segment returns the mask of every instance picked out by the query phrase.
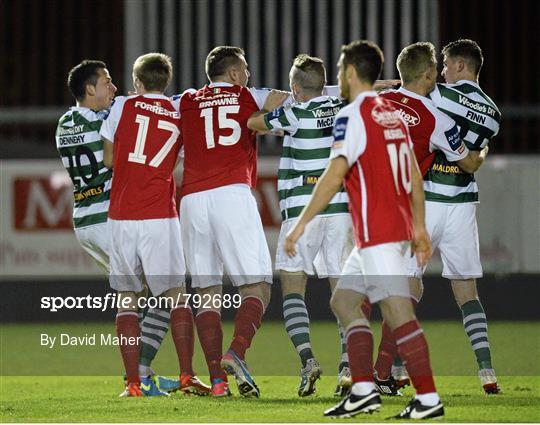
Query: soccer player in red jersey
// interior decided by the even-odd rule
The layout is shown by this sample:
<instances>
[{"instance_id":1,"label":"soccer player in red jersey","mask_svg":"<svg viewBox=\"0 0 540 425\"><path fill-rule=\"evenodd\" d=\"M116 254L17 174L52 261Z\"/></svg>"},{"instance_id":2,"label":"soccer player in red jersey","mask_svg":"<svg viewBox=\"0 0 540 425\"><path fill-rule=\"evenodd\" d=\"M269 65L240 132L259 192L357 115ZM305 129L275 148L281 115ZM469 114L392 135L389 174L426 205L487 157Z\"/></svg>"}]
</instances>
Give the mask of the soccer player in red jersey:
<instances>
[{"instance_id":1,"label":"soccer player in red jersey","mask_svg":"<svg viewBox=\"0 0 540 425\"><path fill-rule=\"evenodd\" d=\"M286 96L280 95L268 97L269 91L246 88L249 72L243 49L237 47L221 46L213 49L206 58L206 72L210 83L199 90L187 90L180 98L181 128L184 145L184 170L181 190L182 198L180 210L183 243L186 248L186 263L192 277L192 285L202 297L210 297L214 302L222 293L222 276L224 267L243 298L236 315L233 340L226 354L222 355L221 303L212 302L200 309L195 320L201 344L208 364L214 396L225 396L230 394L225 371L236 378L240 394L259 397L259 390L249 372L245 359L245 353L261 324L262 316L269 302L272 273L270 256L256 202L250 190L255 186L257 173L256 164L257 154L255 133L248 129L247 120L254 112L264 109L268 111L280 105Z\"/></svg>"},{"instance_id":2,"label":"soccer player in red jersey","mask_svg":"<svg viewBox=\"0 0 540 425\"><path fill-rule=\"evenodd\" d=\"M137 312L138 305L136 294L142 291L144 279L154 296L162 298L171 309L170 325L182 372L194 375L191 365L193 350L193 328L191 308L182 300L185 284L185 267L179 222L175 201L176 186L173 174L181 147L178 110L164 93L172 78L172 65L169 57L159 53L149 53L138 58L133 65L133 77L136 94L128 97L117 97L108 117L101 127L100 133L104 141L104 162L107 167L115 169L111 190L109 214L111 287L119 292L120 306L116 320L117 332L127 377L127 388L121 396L154 395L156 389L150 377L140 377L138 371L140 330Z\"/></svg>"},{"instance_id":3,"label":"soccer player in red jersey","mask_svg":"<svg viewBox=\"0 0 540 425\"><path fill-rule=\"evenodd\" d=\"M344 266L343 274L331 299L331 307L346 330L350 366L353 383L351 393L338 404L324 413L328 417L348 417L377 410L382 403L374 382L372 367L373 338L368 322L359 307L366 297L373 303L379 302L383 317L391 328L397 343L399 353L406 365L417 392L416 396L397 417L412 419L434 418L444 416L444 409L434 385L426 339L413 311L407 277L407 258L412 248L420 264L425 264L431 253L430 241L424 224L424 201L422 181L406 125L390 102L378 96L373 90L373 84L381 72L383 61L382 51L373 42L357 41L342 47L338 77L342 96L351 102L337 115L334 126L334 140L330 164L317 184L310 202L304 209L296 225L289 233L285 249L292 255L296 254L295 243L303 233L306 225L329 201L344 181L349 198L356 246Z\"/></svg>"},{"instance_id":4,"label":"soccer player in red jersey","mask_svg":"<svg viewBox=\"0 0 540 425\"><path fill-rule=\"evenodd\" d=\"M397 66L401 79L401 89L382 92L380 95L392 103L408 126L415 154L422 176L424 176L433 163L436 154L439 150L449 162L454 162L464 173L474 173L482 163L486 152L470 151L464 144L455 121L439 110L427 96L435 89L437 75L437 60L434 46L428 42L420 42L405 47L397 58ZM395 394L400 384L393 379L391 371L401 382L408 378L403 366L392 367L392 363L398 351L392 333L387 324L383 322L382 335L378 357L375 365L376 377L375 381L380 391L389 394ZM418 303L422 295L422 286L417 279L410 279L411 297L414 307ZM413 276L417 267L415 260L408 276ZM429 225L431 217L427 214L428 229L433 229L433 225Z\"/></svg>"}]
</instances>

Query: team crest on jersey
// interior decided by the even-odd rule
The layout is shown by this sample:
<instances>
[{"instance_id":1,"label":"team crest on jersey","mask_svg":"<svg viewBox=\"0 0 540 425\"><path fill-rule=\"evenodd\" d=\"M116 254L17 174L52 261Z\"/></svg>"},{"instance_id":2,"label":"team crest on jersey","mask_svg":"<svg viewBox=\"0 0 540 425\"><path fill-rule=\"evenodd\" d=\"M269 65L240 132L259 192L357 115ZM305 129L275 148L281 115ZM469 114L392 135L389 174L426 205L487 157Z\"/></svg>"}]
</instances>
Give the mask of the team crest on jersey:
<instances>
[{"instance_id":1,"label":"team crest on jersey","mask_svg":"<svg viewBox=\"0 0 540 425\"><path fill-rule=\"evenodd\" d=\"M380 125L387 128L395 128L399 126L401 122L399 118L399 112L388 105L381 102L376 104L372 110L371 115L373 120Z\"/></svg>"},{"instance_id":2,"label":"team crest on jersey","mask_svg":"<svg viewBox=\"0 0 540 425\"><path fill-rule=\"evenodd\" d=\"M159 101L155 101L153 102L154 106L159 107L161 107L161 102Z\"/></svg>"},{"instance_id":3,"label":"team crest on jersey","mask_svg":"<svg viewBox=\"0 0 540 425\"><path fill-rule=\"evenodd\" d=\"M394 106L403 120L404 120L409 127L413 127L419 125L421 120L419 115L414 109L399 102L390 99L386 99L393 103ZM401 102L406 103L404 100L408 100L408 98L402 98Z\"/></svg>"},{"instance_id":4,"label":"team crest on jersey","mask_svg":"<svg viewBox=\"0 0 540 425\"><path fill-rule=\"evenodd\" d=\"M409 99L407 97L403 97L400 102L403 104L404 104L408 103Z\"/></svg>"},{"instance_id":5,"label":"team crest on jersey","mask_svg":"<svg viewBox=\"0 0 540 425\"><path fill-rule=\"evenodd\" d=\"M221 92L221 88L217 87L214 87L212 90L214 94L219 94Z\"/></svg>"}]
</instances>

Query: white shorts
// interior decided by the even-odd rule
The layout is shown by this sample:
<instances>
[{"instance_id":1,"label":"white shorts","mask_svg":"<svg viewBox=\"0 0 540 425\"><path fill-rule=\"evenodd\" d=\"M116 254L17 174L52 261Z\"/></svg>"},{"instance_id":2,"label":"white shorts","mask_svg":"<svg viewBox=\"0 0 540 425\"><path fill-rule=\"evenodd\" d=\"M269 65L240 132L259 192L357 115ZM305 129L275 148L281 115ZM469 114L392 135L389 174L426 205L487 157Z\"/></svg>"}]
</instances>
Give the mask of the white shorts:
<instances>
[{"instance_id":1,"label":"white shorts","mask_svg":"<svg viewBox=\"0 0 540 425\"><path fill-rule=\"evenodd\" d=\"M457 204L450 204L427 201L426 206L426 226L431 239L433 249L438 248L440 252L443 265L442 276L449 279L457 279L462 280L482 277L483 273L480 259L478 230L476 218L476 204L471 203ZM410 261L408 269L409 276L421 278L425 269L417 266L415 256Z\"/></svg>"},{"instance_id":2,"label":"white shorts","mask_svg":"<svg viewBox=\"0 0 540 425\"><path fill-rule=\"evenodd\" d=\"M109 235L108 224L107 222L80 228L75 228L74 230L81 246L96 262L103 272L108 275L110 270L109 265Z\"/></svg>"},{"instance_id":3,"label":"white shorts","mask_svg":"<svg viewBox=\"0 0 540 425\"><path fill-rule=\"evenodd\" d=\"M349 214L328 215L317 216L307 225L304 233L297 243L297 255L291 259L283 250L286 234L297 223L297 218L288 220L282 223L277 248L275 269L293 272L303 271L309 275L317 274L319 278L328 277L338 278L346 260L353 248L352 220Z\"/></svg>"},{"instance_id":4,"label":"white shorts","mask_svg":"<svg viewBox=\"0 0 540 425\"><path fill-rule=\"evenodd\" d=\"M115 220L109 219L110 243L110 283L112 288L119 291L127 291L140 292L143 288L143 275L149 288L154 296L158 296L169 289L183 286L185 282L185 276L186 270L182 244L179 220L175 218L166 218L164 219L138 220Z\"/></svg>"},{"instance_id":5,"label":"white shorts","mask_svg":"<svg viewBox=\"0 0 540 425\"><path fill-rule=\"evenodd\" d=\"M374 303L391 296L410 297L410 291L406 271L410 245L409 241L402 241L377 245L365 248L354 248L346 262L340 279L335 289L344 289L353 290L367 296L370 302Z\"/></svg>"},{"instance_id":6,"label":"white shorts","mask_svg":"<svg viewBox=\"0 0 540 425\"><path fill-rule=\"evenodd\" d=\"M230 277L233 285L238 286L262 282L272 283L272 269L269 251L256 201L247 185L229 185L184 196L181 201L180 216L183 243L185 247L187 267L192 277L192 287L203 288L221 284L224 269Z\"/></svg>"}]
</instances>

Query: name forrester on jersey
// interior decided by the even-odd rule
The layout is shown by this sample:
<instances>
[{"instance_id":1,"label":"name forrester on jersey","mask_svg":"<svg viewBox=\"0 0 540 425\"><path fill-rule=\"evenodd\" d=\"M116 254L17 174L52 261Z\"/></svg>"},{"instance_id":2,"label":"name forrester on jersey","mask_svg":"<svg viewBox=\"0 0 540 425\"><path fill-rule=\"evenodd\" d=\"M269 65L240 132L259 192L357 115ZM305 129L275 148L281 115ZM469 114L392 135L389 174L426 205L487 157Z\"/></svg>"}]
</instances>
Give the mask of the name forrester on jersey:
<instances>
[{"instance_id":1,"label":"name forrester on jersey","mask_svg":"<svg viewBox=\"0 0 540 425\"><path fill-rule=\"evenodd\" d=\"M171 111L166 109L162 107L159 101L156 101L152 104L140 101L136 101L134 105L135 108L140 108L147 111L160 115L170 117L175 119L179 119L179 113L176 111Z\"/></svg>"}]
</instances>

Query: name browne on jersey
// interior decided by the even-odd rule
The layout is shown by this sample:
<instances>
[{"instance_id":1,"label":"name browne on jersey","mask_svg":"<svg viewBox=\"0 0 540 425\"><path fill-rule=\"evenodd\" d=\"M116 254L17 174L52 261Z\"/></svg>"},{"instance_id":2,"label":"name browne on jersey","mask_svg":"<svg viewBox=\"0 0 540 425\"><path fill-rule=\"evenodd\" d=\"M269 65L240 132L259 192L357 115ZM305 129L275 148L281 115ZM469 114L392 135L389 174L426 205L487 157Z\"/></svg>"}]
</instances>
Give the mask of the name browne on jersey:
<instances>
[{"instance_id":1,"label":"name browne on jersey","mask_svg":"<svg viewBox=\"0 0 540 425\"><path fill-rule=\"evenodd\" d=\"M136 101L134 106L137 108L141 108L141 109L149 111L156 114L161 115L168 116L172 118L179 118L179 113L176 111L170 111L160 106L147 103L139 101Z\"/></svg>"},{"instance_id":2,"label":"name browne on jersey","mask_svg":"<svg viewBox=\"0 0 540 425\"><path fill-rule=\"evenodd\" d=\"M215 106L232 105L238 105L238 97L224 97L222 98L216 99L208 101L201 102L199 105L199 109L206 108Z\"/></svg>"}]
</instances>

